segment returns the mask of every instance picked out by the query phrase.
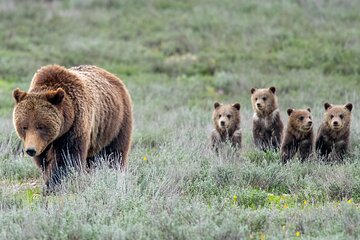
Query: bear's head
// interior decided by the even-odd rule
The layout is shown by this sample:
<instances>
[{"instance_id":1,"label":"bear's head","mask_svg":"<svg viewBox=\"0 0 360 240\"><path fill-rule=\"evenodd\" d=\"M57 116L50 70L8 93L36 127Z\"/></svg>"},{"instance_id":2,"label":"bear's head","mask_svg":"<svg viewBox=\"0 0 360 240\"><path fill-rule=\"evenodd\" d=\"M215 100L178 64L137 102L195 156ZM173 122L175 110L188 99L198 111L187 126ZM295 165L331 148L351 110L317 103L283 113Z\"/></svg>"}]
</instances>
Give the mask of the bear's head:
<instances>
[{"instance_id":1,"label":"bear's head","mask_svg":"<svg viewBox=\"0 0 360 240\"><path fill-rule=\"evenodd\" d=\"M269 87L271 88L261 89L251 88L251 96L252 106L255 112L261 114L261 115L265 115L269 114L278 108L277 99L276 95L275 94L276 88L274 87Z\"/></svg>"},{"instance_id":2,"label":"bear's head","mask_svg":"<svg viewBox=\"0 0 360 240\"><path fill-rule=\"evenodd\" d=\"M212 117L216 129L220 131L226 131L238 129L240 124L240 104L238 103L230 104L226 104L224 105L217 102L215 102L214 105L214 109Z\"/></svg>"},{"instance_id":3,"label":"bear's head","mask_svg":"<svg viewBox=\"0 0 360 240\"><path fill-rule=\"evenodd\" d=\"M293 109L289 109L288 108L287 113L289 117L289 121L288 124L295 130L304 133L310 132L312 130L313 126L312 118L311 113L311 109L309 108L305 109L296 109L298 110Z\"/></svg>"},{"instance_id":4,"label":"bear's head","mask_svg":"<svg viewBox=\"0 0 360 240\"><path fill-rule=\"evenodd\" d=\"M12 93L16 103L13 113L13 123L17 133L23 141L24 146L24 150L30 157L39 156L54 140L58 138L62 131L64 119L63 108L63 102L65 94L64 90L60 88L56 90L50 90L44 93L28 93L17 89Z\"/></svg>"},{"instance_id":5,"label":"bear's head","mask_svg":"<svg viewBox=\"0 0 360 240\"><path fill-rule=\"evenodd\" d=\"M335 131L339 131L344 128L348 128L350 124L351 118L351 113L353 105L349 103L345 105L334 105L327 103L324 104L325 110L325 121L330 128Z\"/></svg>"}]
</instances>

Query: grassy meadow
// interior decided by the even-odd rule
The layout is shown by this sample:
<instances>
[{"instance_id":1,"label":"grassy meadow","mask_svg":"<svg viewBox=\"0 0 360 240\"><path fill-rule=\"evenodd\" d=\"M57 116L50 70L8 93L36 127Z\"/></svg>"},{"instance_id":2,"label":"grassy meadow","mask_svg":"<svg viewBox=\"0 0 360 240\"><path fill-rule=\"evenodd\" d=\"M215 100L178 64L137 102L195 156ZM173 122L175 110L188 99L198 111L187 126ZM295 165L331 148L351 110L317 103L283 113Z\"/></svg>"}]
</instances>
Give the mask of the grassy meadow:
<instances>
[{"instance_id":1,"label":"grassy meadow","mask_svg":"<svg viewBox=\"0 0 360 240\"><path fill-rule=\"evenodd\" d=\"M23 0L0 0L0 239L360 239L360 23L360 0L278 0L270 1L222 0L186 0L180 1L148 0L62 0L47 1ZM135 126L128 170L123 172L101 166L88 173L75 174L64 182L61 190L57 195L41 196L42 177L29 157L22 154L20 144L12 125L12 90L16 87L27 90L32 76L39 67L54 63L68 67L83 64L90 64L102 67L117 75L125 82L133 99ZM252 112L249 89L276 86L283 121L287 122L286 109L311 107L316 130L322 120L325 102L337 104L354 103L351 131L352 151L344 164L325 165L313 158L302 164L296 158L284 167L277 152L258 152L252 142ZM211 115L214 101L226 103L241 102L243 148L239 154L229 146L218 156L208 149L209 135L212 129Z\"/></svg>"}]
</instances>

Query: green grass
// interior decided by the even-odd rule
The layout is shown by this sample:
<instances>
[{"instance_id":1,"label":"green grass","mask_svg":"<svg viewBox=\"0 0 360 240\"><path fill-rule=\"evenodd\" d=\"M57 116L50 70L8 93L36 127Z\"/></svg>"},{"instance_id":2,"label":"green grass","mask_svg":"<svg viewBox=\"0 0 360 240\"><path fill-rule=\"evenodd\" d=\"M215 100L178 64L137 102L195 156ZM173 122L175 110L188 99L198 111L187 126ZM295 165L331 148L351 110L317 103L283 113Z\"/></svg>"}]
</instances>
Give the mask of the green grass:
<instances>
[{"instance_id":1,"label":"green grass","mask_svg":"<svg viewBox=\"0 0 360 240\"><path fill-rule=\"evenodd\" d=\"M360 149L360 115L358 110L360 85L360 27L359 2L355 0L341 1L281 1L230 1L201 0L169 1L164 0L144 1L102 1L98 0L30 1L0 1L0 239L297 239L358 239L360 235ZM127 173L122 173L104 166L87 173L75 174L64 183L59 194L45 197L41 195L42 177L29 157L21 155L20 143L12 127L13 89L17 87L26 90L35 71L41 66L54 63L69 67L81 64L94 64L109 70L124 80L132 96L135 114L134 140ZM257 151L252 142L250 88L276 86L283 120L286 121L286 108L312 107L316 130L321 122L324 102L339 104L353 102L352 141L351 154L344 164L326 165L313 159L302 164L296 159L286 166L281 165L278 153ZM244 149L239 153L234 153L229 146L219 157L208 149L212 107L215 101L241 103L242 126Z\"/></svg>"}]
</instances>

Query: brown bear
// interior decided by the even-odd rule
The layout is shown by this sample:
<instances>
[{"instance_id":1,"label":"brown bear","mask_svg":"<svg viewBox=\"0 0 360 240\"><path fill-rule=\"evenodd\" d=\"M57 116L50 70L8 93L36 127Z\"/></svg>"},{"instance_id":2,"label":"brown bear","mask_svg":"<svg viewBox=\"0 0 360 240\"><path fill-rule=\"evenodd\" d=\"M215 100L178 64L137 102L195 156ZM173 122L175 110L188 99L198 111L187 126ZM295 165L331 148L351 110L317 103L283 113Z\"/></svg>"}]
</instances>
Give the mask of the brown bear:
<instances>
[{"instance_id":1,"label":"brown bear","mask_svg":"<svg viewBox=\"0 0 360 240\"><path fill-rule=\"evenodd\" d=\"M214 110L212 116L213 123L215 128L212 132L211 137L211 145L217 152L221 143L228 141L230 141L232 145L237 148L241 148L242 136L240 126L240 104L238 103L232 104L228 104L224 105L216 102L214 104Z\"/></svg>"},{"instance_id":2,"label":"brown bear","mask_svg":"<svg viewBox=\"0 0 360 240\"><path fill-rule=\"evenodd\" d=\"M277 97L275 94L276 89L275 87L271 87L267 89L259 89L251 88L251 98L252 106L254 111L253 120L253 136L254 142L257 147L262 150L267 150L271 149L275 150L279 149L279 145L280 146L283 129L284 128L283 123L280 117L280 113L278 108Z\"/></svg>"},{"instance_id":3,"label":"brown bear","mask_svg":"<svg viewBox=\"0 0 360 240\"><path fill-rule=\"evenodd\" d=\"M114 75L96 66L80 66L67 69L57 65L51 65L40 68L34 75L28 93L17 89L12 93L16 103L13 113L13 122L17 133L24 143L24 151L28 154L43 173L46 189L51 189L58 184L71 166L76 169L85 168L91 166L100 154L106 154L113 167L118 163L123 169L126 165L131 142L133 120L132 113L132 102L127 89L122 81Z\"/></svg>"},{"instance_id":4,"label":"brown bear","mask_svg":"<svg viewBox=\"0 0 360 240\"><path fill-rule=\"evenodd\" d=\"M348 152L350 133L351 112L353 107L351 103L344 105L334 105L327 103L324 104L325 110L324 119L323 123L319 127L316 139L315 144L316 153L324 160L339 160L343 160L344 155Z\"/></svg>"},{"instance_id":5,"label":"brown bear","mask_svg":"<svg viewBox=\"0 0 360 240\"><path fill-rule=\"evenodd\" d=\"M289 160L299 151L300 158L302 162L309 157L312 152L313 142L313 128L311 112L310 108L306 109L300 109L296 110L292 109L288 109L287 112L289 117L287 126L284 135L281 146L281 157L284 164Z\"/></svg>"}]
</instances>

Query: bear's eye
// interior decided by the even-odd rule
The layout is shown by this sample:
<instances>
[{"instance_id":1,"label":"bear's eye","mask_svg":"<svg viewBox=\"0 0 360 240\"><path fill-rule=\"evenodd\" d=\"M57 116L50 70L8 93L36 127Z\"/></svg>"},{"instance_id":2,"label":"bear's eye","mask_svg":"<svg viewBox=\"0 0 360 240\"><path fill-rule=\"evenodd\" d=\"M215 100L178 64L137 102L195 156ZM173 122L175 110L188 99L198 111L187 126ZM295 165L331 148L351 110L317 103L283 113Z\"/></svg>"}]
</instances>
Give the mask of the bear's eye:
<instances>
[{"instance_id":1,"label":"bear's eye","mask_svg":"<svg viewBox=\"0 0 360 240\"><path fill-rule=\"evenodd\" d=\"M330 117L331 119L334 118L334 115L331 115Z\"/></svg>"},{"instance_id":2,"label":"bear's eye","mask_svg":"<svg viewBox=\"0 0 360 240\"><path fill-rule=\"evenodd\" d=\"M230 120L231 116L230 113L229 115L228 113L227 118L229 118Z\"/></svg>"},{"instance_id":3,"label":"bear's eye","mask_svg":"<svg viewBox=\"0 0 360 240\"><path fill-rule=\"evenodd\" d=\"M302 117L301 115L299 118L300 121L303 121L304 119L303 115Z\"/></svg>"},{"instance_id":4,"label":"bear's eye","mask_svg":"<svg viewBox=\"0 0 360 240\"><path fill-rule=\"evenodd\" d=\"M221 114L219 114L219 118L221 118Z\"/></svg>"},{"instance_id":5,"label":"bear's eye","mask_svg":"<svg viewBox=\"0 0 360 240\"><path fill-rule=\"evenodd\" d=\"M343 119L344 117L345 116L341 114L340 116L339 114L340 119Z\"/></svg>"},{"instance_id":6,"label":"bear's eye","mask_svg":"<svg viewBox=\"0 0 360 240\"><path fill-rule=\"evenodd\" d=\"M262 99L263 101L267 101L265 100L268 98L264 97Z\"/></svg>"},{"instance_id":7,"label":"bear's eye","mask_svg":"<svg viewBox=\"0 0 360 240\"><path fill-rule=\"evenodd\" d=\"M28 130L28 127L24 126L20 129L22 129L24 131Z\"/></svg>"},{"instance_id":8,"label":"bear's eye","mask_svg":"<svg viewBox=\"0 0 360 240\"><path fill-rule=\"evenodd\" d=\"M37 130L41 131L45 129L45 125L38 125L36 126L36 130Z\"/></svg>"},{"instance_id":9,"label":"bear's eye","mask_svg":"<svg viewBox=\"0 0 360 240\"><path fill-rule=\"evenodd\" d=\"M310 121L312 118L310 115L309 117Z\"/></svg>"},{"instance_id":10,"label":"bear's eye","mask_svg":"<svg viewBox=\"0 0 360 240\"><path fill-rule=\"evenodd\" d=\"M259 98L255 98L255 101L259 100L257 99Z\"/></svg>"}]
</instances>

